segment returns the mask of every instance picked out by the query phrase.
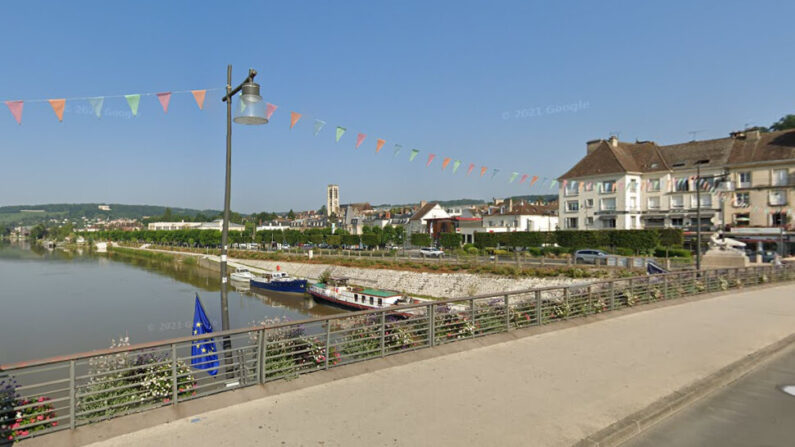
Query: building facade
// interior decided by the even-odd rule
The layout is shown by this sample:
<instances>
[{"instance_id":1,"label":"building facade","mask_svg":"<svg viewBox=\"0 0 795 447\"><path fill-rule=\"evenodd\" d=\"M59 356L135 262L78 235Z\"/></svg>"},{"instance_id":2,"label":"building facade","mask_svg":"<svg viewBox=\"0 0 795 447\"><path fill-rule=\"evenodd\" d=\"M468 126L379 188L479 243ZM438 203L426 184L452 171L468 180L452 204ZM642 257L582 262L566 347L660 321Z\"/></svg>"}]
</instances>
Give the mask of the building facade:
<instances>
[{"instance_id":1,"label":"building facade","mask_svg":"<svg viewBox=\"0 0 795 447\"><path fill-rule=\"evenodd\" d=\"M327 217L333 215L340 216L339 193L339 186L331 184L327 186L327 194L326 211Z\"/></svg>"}]
</instances>

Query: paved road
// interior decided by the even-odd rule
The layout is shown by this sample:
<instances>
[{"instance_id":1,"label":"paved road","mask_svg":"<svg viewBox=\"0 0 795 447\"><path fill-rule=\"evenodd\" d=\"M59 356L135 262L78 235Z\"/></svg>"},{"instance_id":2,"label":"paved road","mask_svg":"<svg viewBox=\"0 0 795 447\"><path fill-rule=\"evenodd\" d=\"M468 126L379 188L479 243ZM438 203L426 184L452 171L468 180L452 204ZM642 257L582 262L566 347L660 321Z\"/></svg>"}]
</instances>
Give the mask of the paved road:
<instances>
[{"instance_id":1,"label":"paved road","mask_svg":"<svg viewBox=\"0 0 795 447\"><path fill-rule=\"evenodd\" d=\"M795 332L795 283L760 289L748 289L714 298L624 315L619 317L375 371L208 412L106 440L102 445L113 446L212 445L403 446L434 445L567 446L649 405L655 401Z\"/></svg>"},{"instance_id":2,"label":"paved road","mask_svg":"<svg viewBox=\"0 0 795 447\"><path fill-rule=\"evenodd\" d=\"M774 360L722 390L665 420L623 445L621 447L658 447L673 446L680 447L697 446L702 447L795 446L795 396L783 393L779 387L783 385L795 385L795 345Z\"/></svg>"}]
</instances>

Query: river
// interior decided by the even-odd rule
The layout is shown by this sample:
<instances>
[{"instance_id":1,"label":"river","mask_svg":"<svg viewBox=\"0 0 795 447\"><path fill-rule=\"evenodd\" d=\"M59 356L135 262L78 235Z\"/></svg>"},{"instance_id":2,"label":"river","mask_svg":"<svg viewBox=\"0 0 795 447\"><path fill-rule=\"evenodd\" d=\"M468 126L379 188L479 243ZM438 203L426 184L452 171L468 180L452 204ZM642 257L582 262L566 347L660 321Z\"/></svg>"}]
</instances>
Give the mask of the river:
<instances>
[{"instance_id":1,"label":"river","mask_svg":"<svg viewBox=\"0 0 795 447\"><path fill-rule=\"evenodd\" d=\"M0 364L22 361L109 347L112 339L128 335L132 344L190 335L194 309L194 296L198 293L215 330L221 330L220 285L218 274L198 267L172 262L113 255L82 254L0 242ZM343 310L314 302L312 297L229 289L229 315L231 328L247 327L266 319L276 318L294 320L339 313Z\"/></svg>"}]
</instances>

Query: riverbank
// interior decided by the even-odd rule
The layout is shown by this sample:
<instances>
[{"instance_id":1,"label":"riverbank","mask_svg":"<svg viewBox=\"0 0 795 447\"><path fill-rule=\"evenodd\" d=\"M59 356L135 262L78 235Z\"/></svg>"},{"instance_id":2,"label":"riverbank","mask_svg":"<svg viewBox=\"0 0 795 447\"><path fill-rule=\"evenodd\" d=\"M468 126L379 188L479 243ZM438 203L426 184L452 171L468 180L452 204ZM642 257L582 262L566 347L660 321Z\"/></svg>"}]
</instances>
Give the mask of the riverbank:
<instances>
[{"instance_id":1,"label":"riverbank","mask_svg":"<svg viewBox=\"0 0 795 447\"><path fill-rule=\"evenodd\" d=\"M425 264L414 262L414 269L391 269L380 265L367 268L344 265L337 263L322 263L319 259L307 260L312 262L300 262L289 260L278 260L243 258L239 255L248 253L243 251L230 251L229 266L233 268L240 266L267 271L274 271L278 268L295 276L311 279L317 279L327 270L331 275L350 278L353 283L376 288L394 290L421 297L438 298L456 298L488 293L495 293L518 290L589 283L595 278L569 277L560 272L574 273L587 271L577 268L545 268L543 277L529 275L530 268L522 272L523 276L512 276L487 273L469 273L465 272L441 273L430 271L422 271L422 267L438 265L430 263ZM218 271L220 260L218 256L198 253L185 250L167 250L156 248L127 248L122 249L128 252L142 252L182 258L197 258L197 265ZM493 266L499 269L517 269L510 266ZM259 253L263 255L272 255L272 253Z\"/></svg>"}]
</instances>

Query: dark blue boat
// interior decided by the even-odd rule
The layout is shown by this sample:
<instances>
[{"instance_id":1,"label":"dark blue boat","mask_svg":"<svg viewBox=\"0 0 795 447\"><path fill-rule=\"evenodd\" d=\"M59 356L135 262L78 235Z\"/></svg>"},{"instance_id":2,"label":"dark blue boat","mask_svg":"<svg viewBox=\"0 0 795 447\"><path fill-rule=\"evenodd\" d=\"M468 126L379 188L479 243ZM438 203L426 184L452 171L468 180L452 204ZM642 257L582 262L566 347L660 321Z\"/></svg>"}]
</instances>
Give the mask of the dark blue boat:
<instances>
[{"instance_id":1,"label":"dark blue boat","mask_svg":"<svg viewBox=\"0 0 795 447\"><path fill-rule=\"evenodd\" d=\"M271 272L259 277L251 278L250 283L251 287L265 290L288 293L305 293L307 286L307 280L303 279L295 279L290 277L287 273L281 272Z\"/></svg>"}]
</instances>

